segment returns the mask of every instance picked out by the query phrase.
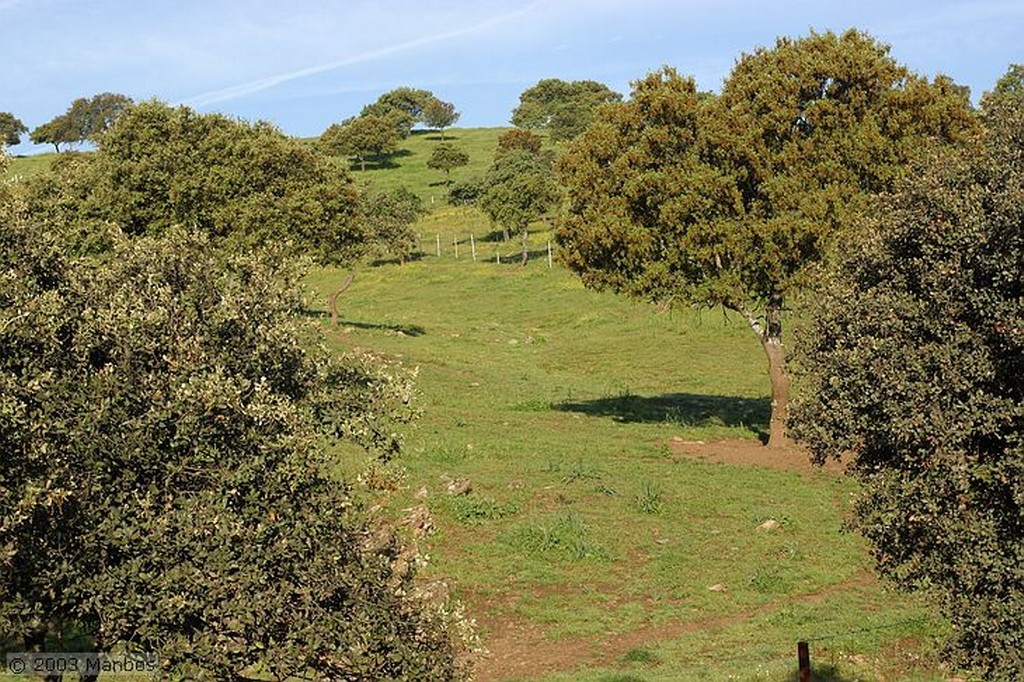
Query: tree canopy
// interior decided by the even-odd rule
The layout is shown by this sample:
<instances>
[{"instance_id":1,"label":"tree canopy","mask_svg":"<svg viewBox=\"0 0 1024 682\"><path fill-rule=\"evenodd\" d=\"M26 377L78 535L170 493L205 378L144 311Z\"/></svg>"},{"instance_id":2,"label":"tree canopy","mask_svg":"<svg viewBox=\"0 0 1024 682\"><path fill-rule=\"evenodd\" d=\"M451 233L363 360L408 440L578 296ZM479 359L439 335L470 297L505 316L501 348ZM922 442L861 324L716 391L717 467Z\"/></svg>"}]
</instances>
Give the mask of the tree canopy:
<instances>
[{"instance_id":1,"label":"tree canopy","mask_svg":"<svg viewBox=\"0 0 1024 682\"><path fill-rule=\"evenodd\" d=\"M521 233L523 237L525 257L525 242L528 225L552 207L560 197L554 178L550 157L523 150L516 150L497 158L484 175L484 190L477 203L493 222L501 227L507 241L513 231Z\"/></svg>"},{"instance_id":2,"label":"tree canopy","mask_svg":"<svg viewBox=\"0 0 1024 682\"><path fill-rule=\"evenodd\" d=\"M389 458L396 450L395 426L409 418L410 377L370 356L331 357L300 318L299 274L280 253L222 255L205 237L176 230L162 236L118 241L115 257L101 261L64 257L59 243L4 201L0 247L0 450L0 629L39 642L65 625L75 625L103 652L118 647L156 654L162 675L178 679L247 679L257 670L280 679L305 675L334 679L459 679L461 670L449 617L411 595L414 566L389 528L375 521L349 483L331 476L330 444L349 442Z\"/></svg>"},{"instance_id":3,"label":"tree canopy","mask_svg":"<svg viewBox=\"0 0 1024 682\"><path fill-rule=\"evenodd\" d=\"M442 170L445 172L446 180L445 185L451 185L450 173L452 169L463 166L468 164L470 159L469 154L463 149L447 143L441 143L434 148L426 163L427 168Z\"/></svg>"},{"instance_id":4,"label":"tree canopy","mask_svg":"<svg viewBox=\"0 0 1024 682\"><path fill-rule=\"evenodd\" d=\"M379 255L393 255L402 265L410 258L418 244L418 238L412 227L418 218L426 212L421 199L403 186L394 190L375 193L364 201L364 214L370 236Z\"/></svg>"},{"instance_id":5,"label":"tree canopy","mask_svg":"<svg viewBox=\"0 0 1024 682\"><path fill-rule=\"evenodd\" d=\"M79 143L89 140L95 142L133 102L125 95L107 92L98 94L90 98L79 98L74 100L67 111L33 130L30 136L35 144L53 144L59 153L59 145Z\"/></svg>"},{"instance_id":6,"label":"tree canopy","mask_svg":"<svg viewBox=\"0 0 1024 682\"><path fill-rule=\"evenodd\" d=\"M333 124L320 136L321 145L328 153L356 158L361 168L365 172L367 159L384 160L397 150L401 137L395 127L394 120L386 115L366 114L359 117L349 119L341 124Z\"/></svg>"},{"instance_id":7,"label":"tree canopy","mask_svg":"<svg viewBox=\"0 0 1024 682\"><path fill-rule=\"evenodd\" d=\"M936 601L953 624L951 647L955 662L974 669L986 679L1011 680L1024 678L1024 381L1024 159L1024 107L992 109L983 145L933 151L869 215L864 228L871 236L860 249L848 251L828 286L817 290L814 319L797 350L803 394L794 409L795 431L819 459L842 455L863 486L856 508L857 527L870 542L880 572L906 588L922 590Z\"/></svg>"},{"instance_id":8,"label":"tree canopy","mask_svg":"<svg viewBox=\"0 0 1024 682\"><path fill-rule=\"evenodd\" d=\"M540 154L542 146L542 139L539 135L528 130L516 128L502 133L499 137L495 155L496 159L512 151L521 150L536 154Z\"/></svg>"},{"instance_id":9,"label":"tree canopy","mask_svg":"<svg viewBox=\"0 0 1024 682\"><path fill-rule=\"evenodd\" d=\"M552 141L568 140L580 134L589 124L597 107L605 103L621 101L622 97L603 84L590 80L566 82L560 79L543 79L520 95L520 104L513 110L511 121L517 127L529 129L548 129Z\"/></svg>"},{"instance_id":10,"label":"tree canopy","mask_svg":"<svg viewBox=\"0 0 1024 682\"><path fill-rule=\"evenodd\" d=\"M21 135L29 131L22 121L9 112L0 112L0 152L4 146L13 146L19 144L21 140Z\"/></svg>"},{"instance_id":11,"label":"tree canopy","mask_svg":"<svg viewBox=\"0 0 1024 682\"><path fill-rule=\"evenodd\" d=\"M346 262L359 255L366 241L358 217L358 192L349 174L330 159L265 123L248 124L216 114L199 114L185 107L170 107L154 100L130 107L107 132L98 137L96 153L72 157L30 186L31 201L39 218L87 236L108 231L112 226L130 235L157 235L177 224L203 230L219 241L243 245L282 242L323 262Z\"/></svg>"},{"instance_id":12,"label":"tree canopy","mask_svg":"<svg viewBox=\"0 0 1024 682\"><path fill-rule=\"evenodd\" d=\"M798 40L780 38L772 49L762 48L741 56L718 97L697 92L694 82L667 68L635 83L630 101L602 107L590 129L570 144L559 165L569 204L557 231L563 259L587 284L654 300L724 307L739 312L759 337L768 359L773 395L769 444L783 444L789 386L782 343L782 316L787 297L807 281L808 273L830 252L870 195L887 188L905 171L908 160L927 140L952 141L975 128L966 91L942 76L929 83L895 62L885 47L863 33L849 31L841 35L814 33Z\"/></svg>"},{"instance_id":13,"label":"tree canopy","mask_svg":"<svg viewBox=\"0 0 1024 682\"><path fill-rule=\"evenodd\" d=\"M435 97L431 97L423 107L421 118L424 124L440 131L442 142L444 139L444 129L455 124L460 116L459 112L455 110L454 104L440 100Z\"/></svg>"},{"instance_id":14,"label":"tree canopy","mask_svg":"<svg viewBox=\"0 0 1024 682\"><path fill-rule=\"evenodd\" d=\"M364 106L359 117L374 116L382 117L391 121L401 139L408 137L414 125L421 124L442 129L451 125L458 119L459 114L455 110L454 105L441 100L428 90L405 87L400 87L382 94L374 103Z\"/></svg>"}]
</instances>

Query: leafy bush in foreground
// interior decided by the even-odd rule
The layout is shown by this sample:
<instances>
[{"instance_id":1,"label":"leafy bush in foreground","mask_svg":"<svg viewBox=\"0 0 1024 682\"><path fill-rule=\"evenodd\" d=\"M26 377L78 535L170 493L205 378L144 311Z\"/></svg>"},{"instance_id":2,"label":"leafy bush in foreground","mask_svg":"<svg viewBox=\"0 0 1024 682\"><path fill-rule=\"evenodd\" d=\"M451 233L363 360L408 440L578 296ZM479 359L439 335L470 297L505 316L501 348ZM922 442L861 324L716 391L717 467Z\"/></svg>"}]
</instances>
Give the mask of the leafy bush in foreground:
<instances>
[{"instance_id":1,"label":"leafy bush in foreground","mask_svg":"<svg viewBox=\"0 0 1024 682\"><path fill-rule=\"evenodd\" d=\"M164 237L117 241L115 255L102 264L66 258L50 235L31 227L10 200L0 203L0 501L0 630L25 633L28 644L72 623L92 636L101 650L127 646L138 652L157 652L164 675L190 679L239 679L266 672L279 679L302 674L331 679L458 680L463 674L459 620L413 596L414 566L390 530L371 520L349 486L329 476L325 445L340 439L364 445L386 458L398 448L393 426L408 417L409 380L370 356L335 359L305 337L297 318L296 272L276 256L216 256L206 238L175 231Z\"/></svg>"},{"instance_id":2,"label":"leafy bush in foreground","mask_svg":"<svg viewBox=\"0 0 1024 682\"><path fill-rule=\"evenodd\" d=\"M1024 109L997 110L982 148L968 148L959 153L937 153L876 212L875 239L865 250L852 250L830 291L821 295L815 320L800 361L809 390L795 413L798 435L809 443L818 458L850 451L863 491L857 510L859 528L872 544L879 571L901 585L933 594L955 628L950 649L957 663L976 669L988 679L1024 678L1024 445L1024 157Z\"/></svg>"}]
</instances>

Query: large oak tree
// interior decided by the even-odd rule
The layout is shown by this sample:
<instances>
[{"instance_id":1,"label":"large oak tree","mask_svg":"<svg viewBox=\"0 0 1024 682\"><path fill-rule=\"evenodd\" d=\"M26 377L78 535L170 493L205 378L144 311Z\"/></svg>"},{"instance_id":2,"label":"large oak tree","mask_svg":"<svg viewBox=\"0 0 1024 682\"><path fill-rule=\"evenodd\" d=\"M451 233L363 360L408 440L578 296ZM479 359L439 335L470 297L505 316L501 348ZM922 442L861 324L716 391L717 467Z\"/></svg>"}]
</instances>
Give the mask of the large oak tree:
<instances>
[{"instance_id":1,"label":"large oak tree","mask_svg":"<svg viewBox=\"0 0 1024 682\"><path fill-rule=\"evenodd\" d=\"M570 144L559 165L569 204L557 232L563 259L588 284L654 300L722 307L738 312L751 326L767 355L773 392L769 445L784 443L789 387L783 347L783 315L787 301L836 244L869 195L887 188L904 172L908 160L927 140L953 141L975 127L966 91L942 76L930 82L909 72L889 55L888 47L853 29L841 35L815 33L797 40L782 38L773 46L742 55L718 96L698 92L694 82L667 68L635 83L630 101L602 107L590 129Z\"/></svg>"}]
</instances>

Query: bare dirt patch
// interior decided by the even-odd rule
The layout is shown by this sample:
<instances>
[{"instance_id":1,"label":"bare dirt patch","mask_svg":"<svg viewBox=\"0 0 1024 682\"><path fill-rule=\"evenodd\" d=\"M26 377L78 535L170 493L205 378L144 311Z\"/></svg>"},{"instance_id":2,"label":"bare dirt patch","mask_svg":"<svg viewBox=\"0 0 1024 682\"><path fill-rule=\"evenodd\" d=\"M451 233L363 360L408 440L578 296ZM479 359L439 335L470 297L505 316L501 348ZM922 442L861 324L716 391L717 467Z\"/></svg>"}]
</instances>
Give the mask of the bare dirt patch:
<instances>
[{"instance_id":1,"label":"bare dirt patch","mask_svg":"<svg viewBox=\"0 0 1024 682\"><path fill-rule=\"evenodd\" d=\"M758 467L786 471L795 471L808 474L826 472L839 474L845 470L845 463L831 459L820 466L813 464L808 451L794 443L782 448L768 448L758 441L743 439L722 440L710 442L685 440L674 436L666 442L674 459L693 459L730 465Z\"/></svg>"}]
</instances>

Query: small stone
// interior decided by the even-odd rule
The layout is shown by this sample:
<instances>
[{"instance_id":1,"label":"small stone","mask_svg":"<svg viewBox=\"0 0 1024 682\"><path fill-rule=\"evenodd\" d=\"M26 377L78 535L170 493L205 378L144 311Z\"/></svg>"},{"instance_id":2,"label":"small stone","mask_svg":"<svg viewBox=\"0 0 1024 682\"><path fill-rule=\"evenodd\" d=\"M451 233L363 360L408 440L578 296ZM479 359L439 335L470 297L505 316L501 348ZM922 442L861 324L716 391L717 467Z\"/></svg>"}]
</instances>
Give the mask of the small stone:
<instances>
[{"instance_id":1,"label":"small stone","mask_svg":"<svg viewBox=\"0 0 1024 682\"><path fill-rule=\"evenodd\" d=\"M447 493L452 496L465 495L472 491L472 484L470 480L466 478L458 478L451 481L446 487Z\"/></svg>"},{"instance_id":2,"label":"small stone","mask_svg":"<svg viewBox=\"0 0 1024 682\"><path fill-rule=\"evenodd\" d=\"M780 527L779 522L773 519L768 519L758 527L763 530L770 531L774 530Z\"/></svg>"},{"instance_id":3,"label":"small stone","mask_svg":"<svg viewBox=\"0 0 1024 682\"><path fill-rule=\"evenodd\" d=\"M719 583L708 587L708 590L714 592L722 592L726 591L725 585Z\"/></svg>"}]
</instances>

